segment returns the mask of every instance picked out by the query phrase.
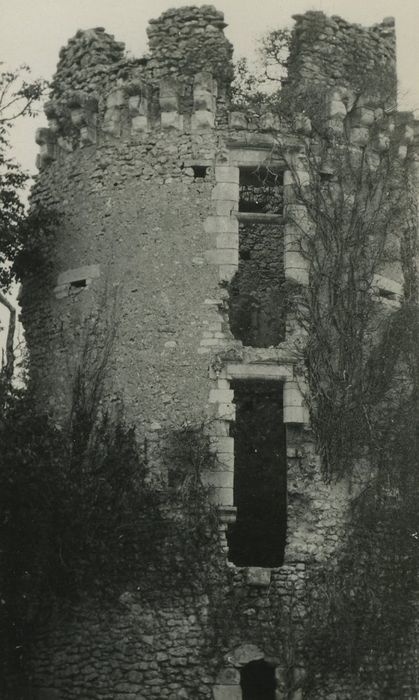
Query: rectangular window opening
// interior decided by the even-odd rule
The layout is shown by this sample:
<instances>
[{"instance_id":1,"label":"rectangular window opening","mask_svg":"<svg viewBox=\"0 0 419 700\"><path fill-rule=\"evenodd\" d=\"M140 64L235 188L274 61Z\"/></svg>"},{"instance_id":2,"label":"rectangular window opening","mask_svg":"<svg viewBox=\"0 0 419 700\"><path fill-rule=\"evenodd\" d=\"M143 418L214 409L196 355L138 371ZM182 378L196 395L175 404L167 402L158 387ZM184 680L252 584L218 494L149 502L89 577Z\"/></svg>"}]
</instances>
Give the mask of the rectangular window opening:
<instances>
[{"instance_id":1,"label":"rectangular window opening","mask_svg":"<svg viewBox=\"0 0 419 700\"><path fill-rule=\"evenodd\" d=\"M228 528L227 537L229 548L229 559L238 566L277 567L283 564L286 540L287 514L286 434L283 419L283 385L280 381L242 379L232 382L236 407L236 420L233 426L235 467L234 472L234 504L237 508L237 521Z\"/></svg>"},{"instance_id":2,"label":"rectangular window opening","mask_svg":"<svg viewBox=\"0 0 419 700\"><path fill-rule=\"evenodd\" d=\"M239 212L256 213L265 213L282 215L283 211L283 172L262 166L260 167L244 167L240 168L239 182Z\"/></svg>"},{"instance_id":3,"label":"rectangular window opening","mask_svg":"<svg viewBox=\"0 0 419 700\"><path fill-rule=\"evenodd\" d=\"M379 296L385 299L391 300L393 301L397 301L397 297L396 293L386 289L380 288L378 290Z\"/></svg>"},{"instance_id":4,"label":"rectangular window opening","mask_svg":"<svg viewBox=\"0 0 419 700\"><path fill-rule=\"evenodd\" d=\"M70 290L72 289L76 289L86 287L87 285L87 280L85 279L81 279L77 280L74 280L70 282Z\"/></svg>"}]
</instances>

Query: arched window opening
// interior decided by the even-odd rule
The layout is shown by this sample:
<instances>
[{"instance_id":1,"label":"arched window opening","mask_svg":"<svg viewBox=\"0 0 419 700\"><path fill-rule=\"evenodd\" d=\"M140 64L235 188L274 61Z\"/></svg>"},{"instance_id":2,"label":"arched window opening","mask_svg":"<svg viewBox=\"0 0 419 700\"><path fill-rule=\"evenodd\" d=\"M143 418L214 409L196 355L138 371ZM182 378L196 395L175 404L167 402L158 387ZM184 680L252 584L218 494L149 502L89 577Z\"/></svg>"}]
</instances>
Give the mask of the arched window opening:
<instances>
[{"instance_id":1,"label":"arched window opening","mask_svg":"<svg viewBox=\"0 0 419 700\"><path fill-rule=\"evenodd\" d=\"M275 700L275 694L276 684L274 667L263 660L249 662L241 671L241 678L242 700Z\"/></svg>"}]
</instances>

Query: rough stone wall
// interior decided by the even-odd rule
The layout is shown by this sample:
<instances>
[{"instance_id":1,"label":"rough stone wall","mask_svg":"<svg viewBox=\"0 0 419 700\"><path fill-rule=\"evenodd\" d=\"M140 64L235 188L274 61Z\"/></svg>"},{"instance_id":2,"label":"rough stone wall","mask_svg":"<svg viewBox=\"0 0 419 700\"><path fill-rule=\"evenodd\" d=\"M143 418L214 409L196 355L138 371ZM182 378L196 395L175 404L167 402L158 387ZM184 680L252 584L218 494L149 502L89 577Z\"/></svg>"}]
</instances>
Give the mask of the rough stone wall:
<instances>
[{"instance_id":1,"label":"rough stone wall","mask_svg":"<svg viewBox=\"0 0 419 700\"><path fill-rule=\"evenodd\" d=\"M84 343L98 343L87 335L85 325L88 315L115 328L115 337L112 341L103 329L103 343L110 345L109 384L115 397L123 397L130 421L164 422L176 414L178 422L191 413L199 413L206 400L205 390L206 360L198 352L200 336L211 321L211 312L205 302L206 296L217 288L217 279L212 268L203 265L207 244L203 221L210 207L211 179L194 179L193 171L183 166L191 155L191 143L186 137L167 138L163 135L145 143L116 149L111 145L96 149L95 153L79 150L62 165L51 165L32 198L58 204L64 216L55 250L50 251L54 265L43 285L35 278L28 284L22 300L29 348L42 347L50 362L36 363L41 376L38 382L52 403L68 400L77 364L82 362ZM88 288L77 289L62 298L53 291L62 270L80 269L80 276L84 278L83 266L99 265L100 275ZM213 147L211 141L201 151L206 157ZM162 190L156 203L155 189Z\"/></svg>"},{"instance_id":2,"label":"rough stone wall","mask_svg":"<svg viewBox=\"0 0 419 700\"><path fill-rule=\"evenodd\" d=\"M288 79L295 87L310 83L351 88L357 86L362 77L375 72L379 66L383 74L387 74L390 81L390 94L386 95L390 103L395 104L396 94L396 44L394 18L385 18L382 23L367 27L349 23L339 16L328 17L323 12L310 11L302 15L293 15L296 22L288 64ZM371 88L381 90L379 86L370 85Z\"/></svg>"},{"instance_id":3,"label":"rough stone wall","mask_svg":"<svg viewBox=\"0 0 419 700\"><path fill-rule=\"evenodd\" d=\"M272 115L263 113L256 125L237 112L227 115L231 47L223 36L223 15L209 6L168 11L150 25L150 58L126 62L122 46L100 28L79 33L62 52L46 113L50 128L39 133L41 171L32 196L32 204L56 208L63 214L61 227L47 251L50 266L25 282L21 301L35 385L52 412L63 415L67 411L77 365L88 366L109 351L104 399L109 403L123 401L128 421L135 423L139 436L157 444L163 432L206 414L211 417L211 441L221 465L210 477L224 521L233 518L234 441L229 432L235 414L232 386L237 379L266 379L283 384L287 445L288 519L284 567L236 567L225 561L226 578L198 594L186 585L168 600L166 588L125 593L105 610L103 603L88 601L51 618L48 630L42 632L33 662L33 687L39 691L39 700L185 698L241 699L240 670L249 661L264 658L275 666L278 698L286 696L292 674L292 700L300 700L304 658L288 658L289 647L278 611L291 620L297 639L304 621L304 585L307 573L335 556L346 522L348 504L357 488L346 483L325 484L308 422L301 384L295 366L296 324L287 316L284 330L267 339L242 337L234 331L234 289L243 307L243 295L255 293L273 322L282 280L308 284L307 265L298 252L288 214L297 214L306 226L305 209L295 202L294 176L275 155L278 124ZM331 88L330 113L325 118L347 120L354 150L365 146L372 104L351 115L348 103L334 87L347 86L355 59L367 62L376 48L386 65L394 67L393 27L390 22L366 30L316 12L299 17L290 59L290 81L312 80ZM254 219L240 220L240 168L253 169L267 164L284 171L283 188L272 212L272 192L258 192L265 205ZM317 687L309 698L379 698L376 688L351 687L346 679L332 678L328 687ZM299 136L279 135L294 151L310 135L303 129ZM398 262L388 274L400 295L401 271ZM398 697L412 699L412 685L406 686ZM220 640L211 644L219 630L219 615L224 618ZM254 198L255 189L242 189L242 198ZM297 172L305 178L304 165L297 161Z\"/></svg>"}]
</instances>

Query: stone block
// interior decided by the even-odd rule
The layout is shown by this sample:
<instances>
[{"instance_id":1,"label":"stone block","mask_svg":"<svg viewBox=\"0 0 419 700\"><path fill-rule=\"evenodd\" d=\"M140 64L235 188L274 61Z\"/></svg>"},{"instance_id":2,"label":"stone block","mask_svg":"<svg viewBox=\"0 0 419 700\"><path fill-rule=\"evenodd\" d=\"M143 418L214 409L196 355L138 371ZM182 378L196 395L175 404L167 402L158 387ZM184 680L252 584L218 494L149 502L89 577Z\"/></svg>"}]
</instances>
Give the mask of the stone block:
<instances>
[{"instance_id":1,"label":"stone block","mask_svg":"<svg viewBox=\"0 0 419 700\"><path fill-rule=\"evenodd\" d=\"M125 101L125 95L123 89L119 88L110 93L107 98L106 103L107 108L111 108L120 107L124 105Z\"/></svg>"},{"instance_id":2,"label":"stone block","mask_svg":"<svg viewBox=\"0 0 419 700\"><path fill-rule=\"evenodd\" d=\"M229 124L230 128L239 130L243 130L247 129L248 125L248 121L246 115L242 112L230 112L229 117Z\"/></svg>"},{"instance_id":3,"label":"stone block","mask_svg":"<svg viewBox=\"0 0 419 700\"><path fill-rule=\"evenodd\" d=\"M308 172L304 170L284 170L284 179L283 181L284 187L287 186L303 187L310 184L310 176Z\"/></svg>"},{"instance_id":4,"label":"stone block","mask_svg":"<svg viewBox=\"0 0 419 700\"><path fill-rule=\"evenodd\" d=\"M217 403L217 416L222 419L228 421L235 421L235 405L231 403Z\"/></svg>"},{"instance_id":5,"label":"stone block","mask_svg":"<svg viewBox=\"0 0 419 700\"><path fill-rule=\"evenodd\" d=\"M78 268L74 268L64 271L58 275L57 281L57 285L68 284L72 282L88 278L93 279L100 277L100 266L96 264L94 265L90 265L82 266Z\"/></svg>"},{"instance_id":6,"label":"stone block","mask_svg":"<svg viewBox=\"0 0 419 700\"><path fill-rule=\"evenodd\" d=\"M238 185L239 183L240 169L236 166L215 166L215 178L217 183L232 183Z\"/></svg>"},{"instance_id":7,"label":"stone block","mask_svg":"<svg viewBox=\"0 0 419 700\"><path fill-rule=\"evenodd\" d=\"M215 685L213 688L213 700L242 700L242 693L241 689L239 685L233 685Z\"/></svg>"},{"instance_id":8,"label":"stone block","mask_svg":"<svg viewBox=\"0 0 419 700\"><path fill-rule=\"evenodd\" d=\"M234 397L234 391L229 389L210 389L209 402L212 403L228 403L233 401Z\"/></svg>"},{"instance_id":9,"label":"stone block","mask_svg":"<svg viewBox=\"0 0 419 700\"><path fill-rule=\"evenodd\" d=\"M369 141L370 135L369 129L366 127L355 127L350 129L350 134L349 139L351 144L358 146L363 146L367 145Z\"/></svg>"},{"instance_id":10,"label":"stone block","mask_svg":"<svg viewBox=\"0 0 419 700\"><path fill-rule=\"evenodd\" d=\"M135 133L142 133L147 131L148 129L147 117L142 115L132 116L131 127L132 125L132 132Z\"/></svg>"},{"instance_id":11,"label":"stone block","mask_svg":"<svg viewBox=\"0 0 419 700\"><path fill-rule=\"evenodd\" d=\"M240 685L240 674L238 670L232 667L228 667L223 669L218 673L216 681L218 685Z\"/></svg>"},{"instance_id":12,"label":"stone block","mask_svg":"<svg viewBox=\"0 0 419 700\"><path fill-rule=\"evenodd\" d=\"M216 436L214 437L210 437L210 448L211 452L215 452L218 454L234 454L234 439L231 437Z\"/></svg>"},{"instance_id":13,"label":"stone block","mask_svg":"<svg viewBox=\"0 0 419 700\"><path fill-rule=\"evenodd\" d=\"M298 423L307 424L309 421L309 413L304 401L304 398L301 390L297 382L293 381L287 381L284 383L283 396L284 423Z\"/></svg>"},{"instance_id":14,"label":"stone block","mask_svg":"<svg viewBox=\"0 0 419 700\"><path fill-rule=\"evenodd\" d=\"M167 130L183 131L183 116L178 113L179 112L171 111L163 112L162 110L161 117L161 125L162 129Z\"/></svg>"},{"instance_id":15,"label":"stone block","mask_svg":"<svg viewBox=\"0 0 419 700\"><path fill-rule=\"evenodd\" d=\"M199 86L195 86L193 91L194 111L207 111L214 114L216 109L216 98L215 94L211 91Z\"/></svg>"},{"instance_id":16,"label":"stone block","mask_svg":"<svg viewBox=\"0 0 419 700\"><path fill-rule=\"evenodd\" d=\"M219 487L221 488L214 488L211 498L212 502L218 505L225 506L233 506L234 500L234 495L233 488Z\"/></svg>"},{"instance_id":17,"label":"stone block","mask_svg":"<svg viewBox=\"0 0 419 700\"><path fill-rule=\"evenodd\" d=\"M203 110L201 109L194 112L191 117L191 130L194 131L200 130L213 129L215 124L215 117L214 113L208 110Z\"/></svg>"},{"instance_id":18,"label":"stone block","mask_svg":"<svg viewBox=\"0 0 419 700\"><path fill-rule=\"evenodd\" d=\"M239 249L239 233L222 233L217 236L216 241L216 245L218 249Z\"/></svg>"},{"instance_id":19,"label":"stone block","mask_svg":"<svg viewBox=\"0 0 419 700\"><path fill-rule=\"evenodd\" d=\"M97 131L95 127L86 125L81 127L80 132L80 143L81 147L95 144L97 140Z\"/></svg>"},{"instance_id":20,"label":"stone block","mask_svg":"<svg viewBox=\"0 0 419 700\"><path fill-rule=\"evenodd\" d=\"M252 586L261 587L267 587L270 585L271 577L271 569L267 568L257 567L249 567L247 570L247 581L248 585Z\"/></svg>"},{"instance_id":21,"label":"stone block","mask_svg":"<svg viewBox=\"0 0 419 700\"><path fill-rule=\"evenodd\" d=\"M240 668L253 661L263 660L264 654L255 644L244 644L227 653L225 658L228 663L235 667Z\"/></svg>"},{"instance_id":22,"label":"stone block","mask_svg":"<svg viewBox=\"0 0 419 700\"><path fill-rule=\"evenodd\" d=\"M279 123L277 118L274 114L270 112L266 112L260 116L259 125L261 131L269 131L278 130L279 126Z\"/></svg>"},{"instance_id":23,"label":"stone block","mask_svg":"<svg viewBox=\"0 0 419 700\"><path fill-rule=\"evenodd\" d=\"M84 110L80 107L75 107L77 108L72 108L70 111L70 117L72 124L78 128L79 128L86 123L86 116Z\"/></svg>"},{"instance_id":24,"label":"stone block","mask_svg":"<svg viewBox=\"0 0 419 700\"><path fill-rule=\"evenodd\" d=\"M238 202L239 196L239 185L236 183L217 183L214 187L212 191L211 196L212 200L232 200Z\"/></svg>"},{"instance_id":25,"label":"stone block","mask_svg":"<svg viewBox=\"0 0 419 700\"><path fill-rule=\"evenodd\" d=\"M380 132L377 136L374 145L377 151L382 152L384 152L388 150L390 146L390 137L388 133L384 132Z\"/></svg>"},{"instance_id":26,"label":"stone block","mask_svg":"<svg viewBox=\"0 0 419 700\"><path fill-rule=\"evenodd\" d=\"M236 273L238 268L238 264L236 265L227 264L223 264L219 266L218 273L218 277L220 282L230 282Z\"/></svg>"},{"instance_id":27,"label":"stone block","mask_svg":"<svg viewBox=\"0 0 419 700\"><path fill-rule=\"evenodd\" d=\"M160 91L159 98L160 108L162 112L178 112L179 106L179 87L175 78L166 78L160 81Z\"/></svg>"},{"instance_id":28,"label":"stone block","mask_svg":"<svg viewBox=\"0 0 419 700\"><path fill-rule=\"evenodd\" d=\"M235 266L236 270L238 266L238 248L232 249L222 248L224 249L217 249L205 251L205 258L210 264Z\"/></svg>"},{"instance_id":29,"label":"stone block","mask_svg":"<svg viewBox=\"0 0 419 700\"><path fill-rule=\"evenodd\" d=\"M297 133L308 136L311 134L312 129L312 125L310 119L306 115L302 114L297 114L294 120L294 128Z\"/></svg>"},{"instance_id":30,"label":"stone block","mask_svg":"<svg viewBox=\"0 0 419 700\"><path fill-rule=\"evenodd\" d=\"M210 216L205 219L204 224L204 228L205 232L210 234L213 233L225 233L238 234L238 222L235 217L219 216Z\"/></svg>"},{"instance_id":31,"label":"stone block","mask_svg":"<svg viewBox=\"0 0 419 700\"><path fill-rule=\"evenodd\" d=\"M327 112L329 117L334 118L339 118L344 119L347 114L347 108L345 104L341 100L337 99L331 99L328 104Z\"/></svg>"},{"instance_id":32,"label":"stone block","mask_svg":"<svg viewBox=\"0 0 419 700\"><path fill-rule=\"evenodd\" d=\"M308 285L309 279L309 266L308 262L300 252L290 250L286 248L284 255L285 279L304 285Z\"/></svg>"},{"instance_id":33,"label":"stone block","mask_svg":"<svg viewBox=\"0 0 419 700\"><path fill-rule=\"evenodd\" d=\"M212 73L208 71L202 71L194 75L194 91L199 90L205 91L215 95L217 94L217 83L213 77Z\"/></svg>"},{"instance_id":34,"label":"stone block","mask_svg":"<svg viewBox=\"0 0 419 700\"><path fill-rule=\"evenodd\" d=\"M116 137L120 136L121 132L121 115L120 110L115 108L110 108L112 109L107 109L105 114L102 128L103 132L104 132Z\"/></svg>"},{"instance_id":35,"label":"stone block","mask_svg":"<svg viewBox=\"0 0 419 700\"><path fill-rule=\"evenodd\" d=\"M354 110L351 114L351 123L355 126L362 126L366 127L370 126L374 123L375 119L375 111L372 109L364 107L359 107Z\"/></svg>"},{"instance_id":36,"label":"stone block","mask_svg":"<svg viewBox=\"0 0 419 700\"><path fill-rule=\"evenodd\" d=\"M230 216L232 212L238 211L238 199L234 200L215 200L213 203L213 209L215 214L219 216Z\"/></svg>"},{"instance_id":37,"label":"stone block","mask_svg":"<svg viewBox=\"0 0 419 700\"><path fill-rule=\"evenodd\" d=\"M212 486L218 489L221 488L233 489L234 474L234 470L219 470L215 471L211 470L212 471L205 472L202 476L202 480L205 485Z\"/></svg>"}]
</instances>

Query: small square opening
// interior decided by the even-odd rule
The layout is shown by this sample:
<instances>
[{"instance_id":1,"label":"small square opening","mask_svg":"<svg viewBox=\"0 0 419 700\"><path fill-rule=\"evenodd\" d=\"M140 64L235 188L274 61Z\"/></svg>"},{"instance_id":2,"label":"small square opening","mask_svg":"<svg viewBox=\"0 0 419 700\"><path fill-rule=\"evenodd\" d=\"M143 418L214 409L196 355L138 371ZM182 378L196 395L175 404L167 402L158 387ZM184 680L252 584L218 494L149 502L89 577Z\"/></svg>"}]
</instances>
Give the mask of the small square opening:
<instances>
[{"instance_id":1,"label":"small square opening","mask_svg":"<svg viewBox=\"0 0 419 700\"><path fill-rule=\"evenodd\" d=\"M194 175L194 179L205 179L207 175L208 167L209 166L205 166L194 165L192 168Z\"/></svg>"}]
</instances>

